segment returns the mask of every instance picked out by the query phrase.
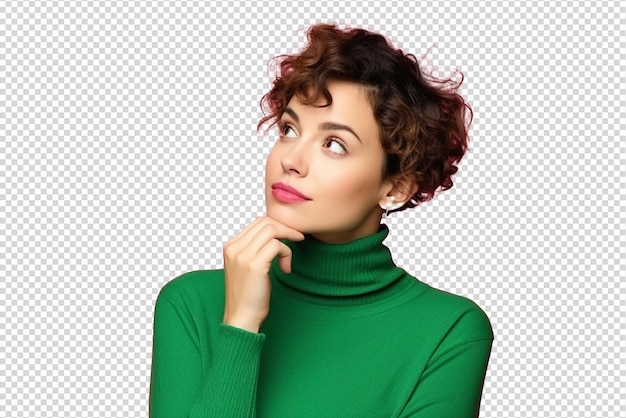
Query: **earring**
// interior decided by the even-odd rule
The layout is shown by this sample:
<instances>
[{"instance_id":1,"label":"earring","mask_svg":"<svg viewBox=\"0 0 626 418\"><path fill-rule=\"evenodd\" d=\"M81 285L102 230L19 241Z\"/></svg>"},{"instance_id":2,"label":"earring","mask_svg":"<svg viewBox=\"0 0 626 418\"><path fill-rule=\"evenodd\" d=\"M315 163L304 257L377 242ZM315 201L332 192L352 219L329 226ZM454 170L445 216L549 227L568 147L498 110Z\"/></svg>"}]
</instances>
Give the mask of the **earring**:
<instances>
[{"instance_id":1,"label":"earring","mask_svg":"<svg viewBox=\"0 0 626 418\"><path fill-rule=\"evenodd\" d=\"M382 218L384 220L388 217L389 213L390 210L395 209L393 203L394 199L395 201L395 196L389 196L386 204L383 206L379 204L379 205L384 211Z\"/></svg>"}]
</instances>

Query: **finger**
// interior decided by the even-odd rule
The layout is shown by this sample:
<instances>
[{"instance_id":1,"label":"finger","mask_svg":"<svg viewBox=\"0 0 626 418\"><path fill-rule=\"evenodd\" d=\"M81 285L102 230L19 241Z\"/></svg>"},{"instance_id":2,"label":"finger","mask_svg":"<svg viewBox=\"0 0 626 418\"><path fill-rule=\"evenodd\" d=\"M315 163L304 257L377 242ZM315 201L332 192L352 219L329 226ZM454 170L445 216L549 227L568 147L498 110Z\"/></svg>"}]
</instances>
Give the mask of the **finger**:
<instances>
[{"instance_id":1,"label":"finger","mask_svg":"<svg viewBox=\"0 0 626 418\"><path fill-rule=\"evenodd\" d=\"M227 251L231 254L238 254L244 251L248 248L251 242L261 229L264 224L263 217L257 217L253 222L248 225L234 237L224 244L224 251Z\"/></svg>"},{"instance_id":2,"label":"finger","mask_svg":"<svg viewBox=\"0 0 626 418\"><path fill-rule=\"evenodd\" d=\"M232 240L228 243L237 252L250 248L254 251L259 251L261 247L265 245L270 239L287 239L293 241L299 241L304 239L304 234L270 218L266 217L256 220L239 234L236 240Z\"/></svg>"},{"instance_id":3,"label":"finger","mask_svg":"<svg viewBox=\"0 0 626 418\"><path fill-rule=\"evenodd\" d=\"M276 238L283 238L288 239L294 241L299 241L304 239L304 235L303 233L280 222L272 218L266 216L262 218L261 217L259 225L264 225L261 228L265 225L272 225L276 227L278 232Z\"/></svg>"},{"instance_id":4,"label":"finger","mask_svg":"<svg viewBox=\"0 0 626 418\"><path fill-rule=\"evenodd\" d=\"M290 227L283 223L268 216L264 217L267 219L272 223L283 226L283 227L288 229L292 231L298 232L298 239L295 239L287 238L293 241L300 241L304 239L304 234L301 232L295 229Z\"/></svg>"},{"instance_id":5,"label":"finger","mask_svg":"<svg viewBox=\"0 0 626 418\"><path fill-rule=\"evenodd\" d=\"M291 273L292 254L290 253L287 255L282 255L279 252L278 257L279 255L278 264L279 266L282 271L287 274Z\"/></svg>"},{"instance_id":6,"label":"finger","mask_svg":"<svg viewBox=\"0 0 626 418\"><path fill-rule=\"evenodd\" d=\"M278 232L277 238L285 238L294 241L299 241L304 239L304 235L298 231L269 217L257 217L254 221L247 226L238 234L229 241L232 243L240 243L244 246L248 244L255 235L266 225L273 225L278 228L277 232Z\"/></svg>"},{"instance_id":7,"label":"finger","mask_svg":"<svg viewBox=\"0 0 626 418\"><path fill-rule=\"evenodd\" d=\"M269 268L273 259L277 256L279 257L278 263L281 270L287 274L291 272L292 251L288 246L276 239L266 244L258 254L259 260L263 260L267 263L266 268Z\"/></svg>"},{"instance_id":8,"label":"finger","mask_svg":"<svg viewBox=\"0 0 626 418\"><path fill-rule=\"evenodd\" d=\"M245 248L241 248L241 251L253 255L260 252L262 248L266 246L270 241L274 240L285 239L295 241L305 238L303 234L299 232L280 224L267 223L261 227L252 239L247 244ZM273 254L272 259L273 257L277 254Z\"/></svg>"},{"instance_id":9,"label":"finger","mask_svg":"<svg viewBox=\"0 0 626 418\"><path fill-rule=\"evenodd\" d=\"M250 223L243 228L239 233L229 240L230 243L235 243L242 240L246 238L246 237L250 232L259 229L262 224L263 217L257 217Z\"/></svg>"}]
</instances>

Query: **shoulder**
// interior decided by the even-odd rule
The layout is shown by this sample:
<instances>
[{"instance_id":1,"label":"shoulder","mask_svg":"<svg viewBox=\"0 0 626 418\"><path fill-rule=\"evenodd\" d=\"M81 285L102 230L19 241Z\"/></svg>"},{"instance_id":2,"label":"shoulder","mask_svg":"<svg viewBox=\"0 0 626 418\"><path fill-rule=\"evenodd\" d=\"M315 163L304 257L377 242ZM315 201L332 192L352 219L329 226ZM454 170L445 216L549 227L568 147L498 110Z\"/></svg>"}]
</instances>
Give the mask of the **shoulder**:
<instances>
[{"instance_id":1,"label":"shoulder","mask_svg":"<svg viewBox=\"0 0 626 418\"><path fill-rule=\"evenodd\" d=\"M206 270L185 273L175 278L162 287L157 297L154 309L154 333L155 345L166 346L175 351L189 349L182 346L188 343L193 345L195 350L202 352L217 331L218 326L222 319L224 308L224 289L223 270Z\"/></svg>"},{"instance_id":2,"label":"shoulder","mask_svg":"<svg viewBox=\"0 0 626 418\"><path fill-rule=\"evenodd\" d=\"M200 270L188 272L176 277L164 285L160 291L157 299L157 303L167 301L172 304L176 305L183 304L201 304L205 303L209 300L222 300L224 296L224 272L222 268L218 270Z\"/></svg>"},{"instance_id":3,"label":"shoulder","mask_svg":"<svg viewBox=\"0 0 626 418\"><path fill-rule=\"evenodd\" d=\"M431 287L430 296L430 302L434 311L438 312L446 323L447 332L444 339L445 345L452 346L476 341L493 340L493 333L491 324L489 319L485 312L473 301L468 298Z\"/></svg>"},{"instance_id":4,"label":"shoulder","mask_svg":"<svg viewBox=\"0 0 626 418\"><path fill-rule=\"evenodd\" d=\"M465 342L494 339L490 320L484 311L471 299L425 285L425 289L414 305L419 312L420 324L426 323L431 330L436 331L449 339Z\"/></svg>"}]
</instances>

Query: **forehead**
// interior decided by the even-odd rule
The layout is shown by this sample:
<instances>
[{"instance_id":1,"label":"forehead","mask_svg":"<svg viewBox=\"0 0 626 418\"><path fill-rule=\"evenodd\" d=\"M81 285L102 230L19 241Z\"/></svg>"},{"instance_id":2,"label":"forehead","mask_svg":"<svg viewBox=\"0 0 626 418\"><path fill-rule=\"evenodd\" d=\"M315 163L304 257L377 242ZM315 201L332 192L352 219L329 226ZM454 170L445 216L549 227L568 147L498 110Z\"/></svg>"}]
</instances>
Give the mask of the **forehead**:
<instances>
[{"instance_id":1,"label":"forehead","mask_svg":"<svg viewBox=\"0 0 626 418\"><path fill-rule=\"evenodd\" d=\"M336 80L330 79L324 85L332 97L332 102L338 101L342 102L351 101L354 103L362 103L371 107L369 99L367 86L355 82L340 80ZM297 103L301 105L309 105L315 107L328 107L328 103L322 95L312 87L302 95L297 93L291 98L289 103ZM317 100L312 103L310 99L316 97Z\"/></svg>"},{"instance_id":2,"label":"forehead","mask_svg":"<svg viewBox=\"0 0 626 418\"><path fill-rule=\"evenodd\" d=\"M322 96L317 101L312 104L304 104L302 100L296 95L292 97L287 106L291 109L295 111L299 118L314 119L319 122L325 122L330 121L349 125L360 135L372 134L372 132L377 133L379 128L374 116L374 112L367 91L362 85L353 82L332 80L328 82L327 87L332 98L332 102L329 106Z\"/></svg>"}]
</instances>

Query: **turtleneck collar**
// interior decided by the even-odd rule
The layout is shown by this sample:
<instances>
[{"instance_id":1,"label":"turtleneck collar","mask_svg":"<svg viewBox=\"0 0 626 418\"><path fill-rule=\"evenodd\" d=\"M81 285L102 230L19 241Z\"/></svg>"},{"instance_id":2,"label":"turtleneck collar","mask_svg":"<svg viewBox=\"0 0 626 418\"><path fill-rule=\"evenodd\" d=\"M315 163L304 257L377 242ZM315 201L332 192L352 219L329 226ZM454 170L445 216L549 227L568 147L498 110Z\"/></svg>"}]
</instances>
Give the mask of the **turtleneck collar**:
<instances>
[{"instance_id":1,"label":"turtleneck collar","mask_svg":"<svg viewBox=\"0 0 626 418\"><path fill-rule=\"evenodd\" d=\"M282 241L292 249L292 272L288 275L281 270L276 259L272 263L270 275L283 285L296 291L305 297L329 303L370 302L388 297L395 292L382 291L405 286L395 286L406 273L405 271L394 264L389 249L382 243L389 233L388 227L382 223L377 233L345 243L337 244L324 243L307 234L301 242Z\"/></svg>"}]
</instances>

